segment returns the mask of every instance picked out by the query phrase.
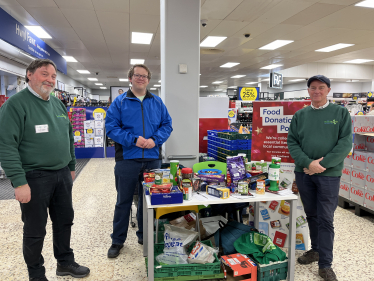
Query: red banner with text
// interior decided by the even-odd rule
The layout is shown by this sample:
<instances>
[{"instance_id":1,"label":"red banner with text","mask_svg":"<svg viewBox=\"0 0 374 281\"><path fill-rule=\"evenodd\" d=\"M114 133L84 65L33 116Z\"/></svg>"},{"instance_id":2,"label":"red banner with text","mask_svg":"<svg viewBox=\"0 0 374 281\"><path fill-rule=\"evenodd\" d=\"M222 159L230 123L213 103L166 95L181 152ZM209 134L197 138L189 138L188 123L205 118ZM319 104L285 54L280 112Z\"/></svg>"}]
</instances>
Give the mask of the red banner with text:
<instances>
[{"instance_id":1,"label":"red banner with text","mask_svg":"<svg viewBox=\"0 0 374 281\"><path fill-rule=\"evenodd\" d=\"M252 139L251 159L254 161L258 161L262 160L270 162L272 157L280 157L283 164L284 163L294 163L294 162L289 153L287 143L287 137L289 128L293 115L299 110L310 105L311 101L253 101L253 108Z\"/></svg>"}]
</instances>

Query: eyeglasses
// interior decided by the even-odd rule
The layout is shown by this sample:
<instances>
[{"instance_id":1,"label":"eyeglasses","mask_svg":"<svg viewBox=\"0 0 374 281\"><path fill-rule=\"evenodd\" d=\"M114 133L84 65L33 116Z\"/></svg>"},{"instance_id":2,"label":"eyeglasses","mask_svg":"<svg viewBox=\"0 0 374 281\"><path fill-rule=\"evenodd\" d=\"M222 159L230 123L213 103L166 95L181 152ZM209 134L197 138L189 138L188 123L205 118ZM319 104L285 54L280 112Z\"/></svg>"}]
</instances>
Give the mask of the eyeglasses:
<instances>
[{"instance_id":1,"label":"eyeglasses","mask_svg":"<svg viewBox=\"0 0 374 281\"><path fill-rule=\"evenodd\" d=\"M145 79L143 80L148 79L148 76L147 75L133 74L133 78L134 77L137 79Z\"/></svg>"}]
</instances>

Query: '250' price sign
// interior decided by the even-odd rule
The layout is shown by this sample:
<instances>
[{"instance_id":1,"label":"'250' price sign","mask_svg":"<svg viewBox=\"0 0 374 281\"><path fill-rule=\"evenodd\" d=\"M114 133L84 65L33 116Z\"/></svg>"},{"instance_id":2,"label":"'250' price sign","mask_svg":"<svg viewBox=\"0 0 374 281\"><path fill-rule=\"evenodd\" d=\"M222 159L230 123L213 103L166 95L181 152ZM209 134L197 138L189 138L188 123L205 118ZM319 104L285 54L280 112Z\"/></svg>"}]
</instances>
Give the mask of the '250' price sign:
<instances>
[{"instance_id":1,"label":"'250' price sign","mask_svg":"<svg viewBox=\"0 0 374 281\"><path fill-rule=\"evenodd\" d=\"M238 89L240 90L238 91L239 95L239 100L247 101L251 101L258 100L259 98L259 88L257 87L243 87Z\"/></svg>"}]
</instances>

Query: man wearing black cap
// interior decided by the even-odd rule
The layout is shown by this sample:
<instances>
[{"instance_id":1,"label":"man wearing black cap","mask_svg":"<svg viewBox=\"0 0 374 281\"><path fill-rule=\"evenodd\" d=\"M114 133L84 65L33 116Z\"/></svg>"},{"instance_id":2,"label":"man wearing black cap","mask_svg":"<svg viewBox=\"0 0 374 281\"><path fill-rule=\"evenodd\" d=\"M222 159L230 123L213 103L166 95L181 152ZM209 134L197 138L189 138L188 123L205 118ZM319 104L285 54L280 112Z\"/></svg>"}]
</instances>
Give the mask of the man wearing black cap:
<instances>
[{"instance_id":1,"label":"man wearing black cap","mask_svg":"<svg viewBox=\"0 0 374 281\"><path fill-rule=\"evenodd\" d=\"M312 104L307 107L296 112L291 122L287 142L290 153L295 162L295 176L297 184L307 217L310 234L312 248L297 259L300 264L309 264L318 260L319 270L319 275L327 281L334 281L338 280L331 266L333 258L334 226L333 227L334 212L337 208L340 179L342 172L344 159L352 149L352 134L350 114L346 108L331 103L327 100L327 96L330 91L330 80L322 75L317 75L310 78L307 83L308 89Z\"/></svg>"}]
</instances>

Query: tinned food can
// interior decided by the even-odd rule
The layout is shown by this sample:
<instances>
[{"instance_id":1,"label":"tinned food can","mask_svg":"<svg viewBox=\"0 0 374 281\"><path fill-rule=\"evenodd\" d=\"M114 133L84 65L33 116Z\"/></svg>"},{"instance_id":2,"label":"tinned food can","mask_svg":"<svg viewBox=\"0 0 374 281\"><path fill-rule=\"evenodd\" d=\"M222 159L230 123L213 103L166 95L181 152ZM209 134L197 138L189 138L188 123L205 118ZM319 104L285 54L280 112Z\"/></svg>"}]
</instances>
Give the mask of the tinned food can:
<instances>
[{"instance_id":1,"label":"tinned food can","mask_svg":"<svg viewBox=\"0 0 374 281\"><path fill-rule=\"evenodd\" d=\"M183 199L186 200L191 200L192 198L192 186L186 186L184 187L183 188Z\"/></svg>"},{"instance_id":2,"label":"tinned food can","mask_svg":"<svg viewBox=\"0 0 374 281\"><path fill-rule=\"evenodd\" d=\"M257 180L256 183L257 181L256 190L256 194L264 195L265 193L265 180Z\"/></svg>"},{"instance_id":3,"label":"tinned food can","mask_svg":"<svg viewBox=\"0 0 374 281\"><path fill-rule=\"evenodd\" d=\"M161 185L163 182L163 171L157 170L155 172L155 184L157 185Z\"/></svg>"}]
</instances>

